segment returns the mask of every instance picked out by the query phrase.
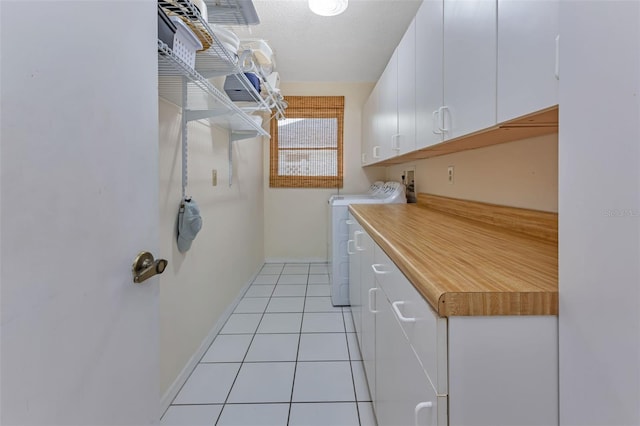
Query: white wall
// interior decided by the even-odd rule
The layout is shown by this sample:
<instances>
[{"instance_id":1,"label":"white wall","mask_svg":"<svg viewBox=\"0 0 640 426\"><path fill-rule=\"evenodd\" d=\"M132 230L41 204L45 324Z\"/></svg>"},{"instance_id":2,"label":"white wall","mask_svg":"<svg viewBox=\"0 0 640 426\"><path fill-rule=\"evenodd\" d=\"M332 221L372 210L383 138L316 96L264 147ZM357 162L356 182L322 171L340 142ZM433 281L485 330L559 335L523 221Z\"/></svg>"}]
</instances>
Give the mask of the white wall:
<instances>
[{"instance_id":1,"label":"white wall","mask_svg":"<svg viewBox=\"0 0 640 426\"><path fill-rule=\"evenodd\" d=\"M265 256L269 260L327 261L328 208L327 201L330 195L338 192L333 189L305 189L269 188L269 151L265 149L264 162L265 178L264 182L265 204ZM283 95L318 96L345 96L344 135L344 187L339 193L352 193L365 192L371 182L384 177L384 169L378 168L361 169L361 115L362 107L374 85L369 83L282 83L281 88Z\"/></svg>"},{"instance_id":2,"label":"white wall","mask_svg":"<svg viewBox=\"0 0 640 426\"><path fill-rule=\"evenodd\" d=\"M181 198L181 178L180 109L161 99L159 111L160 141L160 251L170 263L160 280L160 374L162 395L166 395L167 391L243 287L257 271L264 259L263 182L262 157L266 139L258 138L234 142L234 173L232 188L228 187L228 134L226 130L197 122L188 123L189 181L187 195L191 195L200 207L203 225L189 251L183 254L178 251L176 243L176 219ZM212 169L217 169L218 186L211 185Z\"/></svg>"},{"instance_id":3,"label":"white wall","mask_svg":"<svg viewBox=\"0 0 640 426\"><path fill-rule=\"evenodd\" d=\"M416 191L450 197L545 211L558 212L558 138L557 133L484 148L411 162L388 168L388 179L400 181L403 171L415 166L416 174ZM454 183L449 185L447 170L448 166L454 166Z\"/></svg>"},{"instance_id":4,"label":"white wall","mask_svg":"<svg viewBox=\"0 0 640 426\"><path fill-rule=\"evenodd\" d=\"M640 425L640 3L636 1L580 2L560 2L560 152L559 254L560 420L560 425Z\"/></svg>"}]
</instances>

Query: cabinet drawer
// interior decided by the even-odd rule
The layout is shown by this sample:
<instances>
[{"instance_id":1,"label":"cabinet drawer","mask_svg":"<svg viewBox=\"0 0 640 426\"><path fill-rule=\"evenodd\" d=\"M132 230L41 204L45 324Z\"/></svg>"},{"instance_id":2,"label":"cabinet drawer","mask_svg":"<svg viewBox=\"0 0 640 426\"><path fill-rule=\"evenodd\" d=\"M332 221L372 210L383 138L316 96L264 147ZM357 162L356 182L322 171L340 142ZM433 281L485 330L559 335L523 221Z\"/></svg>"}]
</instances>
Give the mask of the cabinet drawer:
<instances>
[{"instance_id":1,"label":"cabinet drawer","mask_svg":"<svg viewBox=\"0 0 640 426\"><path fill-rule=\"evenodd\" d=\"M447 318L440 318L437 314L380 247L376 245L375 254L376 267L380 273L377 274L377 279L388 298L395 316L429 378L439 394L446 394L448 389L447 382Z\"/></svg>"},{"instance_id":2,"label":"cabinet drawer","mask_svg":"<svg viewBox=\"0 0 640 426\"><path fill-rule=\"evenodd\" d=\"M380 291L377 303L376 326L376 411L379 426L411 426L416 425L443 426L447 424L447 396L438 397L430 379L423 368L405 335L389 300L384 291Z\"/></svg>"}]
</instances>

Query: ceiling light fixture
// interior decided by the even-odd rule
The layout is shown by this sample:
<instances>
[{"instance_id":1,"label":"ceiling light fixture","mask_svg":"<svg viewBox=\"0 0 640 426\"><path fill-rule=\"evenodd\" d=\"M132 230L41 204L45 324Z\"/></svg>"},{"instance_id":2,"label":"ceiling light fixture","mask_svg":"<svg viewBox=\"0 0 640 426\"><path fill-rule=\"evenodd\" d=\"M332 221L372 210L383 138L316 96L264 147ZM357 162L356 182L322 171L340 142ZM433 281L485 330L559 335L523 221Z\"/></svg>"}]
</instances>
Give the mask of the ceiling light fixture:
<instances>
[{"instance_id":1,"label":"ceiling light fixture","mask_svg":"<svg viewBox=\"0 0 640 426\"><path fill-rule=\"evenodd\" d=\"M308 2L310 10L318 15L323 16L335 16L340 14L344 12L348 5L348 0L309 0Z\"/></svg>"}]
</instances>

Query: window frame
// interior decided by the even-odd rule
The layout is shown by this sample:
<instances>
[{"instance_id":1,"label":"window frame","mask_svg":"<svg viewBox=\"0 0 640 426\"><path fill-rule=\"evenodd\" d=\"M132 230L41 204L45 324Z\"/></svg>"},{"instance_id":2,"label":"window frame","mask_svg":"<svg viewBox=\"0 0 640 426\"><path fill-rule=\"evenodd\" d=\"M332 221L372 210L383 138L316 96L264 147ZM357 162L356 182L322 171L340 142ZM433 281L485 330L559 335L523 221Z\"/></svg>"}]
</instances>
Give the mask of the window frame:
<instances>
[{"instance_id":1,"label":"window frame","mask_svg":"<svg viewBox=\"0 0 640 426\"><path fill-rule=\"evenodd\" d=\"M337 176L321 176L279 175L279 167L278 124L276 117L272 119L270 125L271 138L270 145L270 157L269 186L273 188L343 188L343 155L344 105L344 96L285 96L285 100L289 105L286 111L287 118L337 118L337 148L315 148L322 151L337 150ZM314 150L313 147L300 150ZM282 148L282 150L293 150L290 148Z\"/></svg>"}]
</instances>

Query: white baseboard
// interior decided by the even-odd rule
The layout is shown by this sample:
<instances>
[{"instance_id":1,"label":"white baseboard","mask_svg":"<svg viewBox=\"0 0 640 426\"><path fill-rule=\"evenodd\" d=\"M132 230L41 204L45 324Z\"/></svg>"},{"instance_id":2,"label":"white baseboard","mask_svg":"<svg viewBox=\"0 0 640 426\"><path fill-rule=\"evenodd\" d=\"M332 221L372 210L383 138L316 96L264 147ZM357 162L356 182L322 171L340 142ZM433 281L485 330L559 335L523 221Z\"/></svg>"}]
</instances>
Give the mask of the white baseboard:
<instances>
[{"instance_id":1,"label":"white baseboard","mask_svg":"<svg viewBox=\"0 0 640 426\"><path fill-rule=\"evenodd\" d=\"M248 288L257 276L262 265L261 264L259 269L242 288L235 299L223 313L217 322L216 322L199 347L189 360L162 398L160 402L160 419L169 407L176 396L212 343L246 292Z\"/></svg>"},{"instance_id":2,"label":"white baseboard","mask_svg":"<svg viewBox=\"0 0 640 426\"><path fill-rule=\"evenodd\" d=\"M270 257L265 259L265 263L327 263L329 259L325 258L319 258L314 257L304 258L286 258Z\"/></svg>"}]
</instances>

